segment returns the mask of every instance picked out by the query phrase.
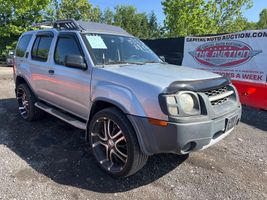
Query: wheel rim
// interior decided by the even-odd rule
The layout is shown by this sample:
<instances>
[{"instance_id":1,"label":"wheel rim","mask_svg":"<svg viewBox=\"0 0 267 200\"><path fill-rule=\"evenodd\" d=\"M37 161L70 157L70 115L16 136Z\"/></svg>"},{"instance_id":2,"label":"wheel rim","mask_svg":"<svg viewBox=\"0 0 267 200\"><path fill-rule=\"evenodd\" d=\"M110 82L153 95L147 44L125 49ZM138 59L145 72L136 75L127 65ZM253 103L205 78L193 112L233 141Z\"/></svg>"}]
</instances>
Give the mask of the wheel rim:
<instances>
[{"instance_id":1,"label":"wheel rim","mask_svg":"<svg viewBox=\"0 0 267 200\"><path fill-rule=\"evenodd\" d=\"M92 148L96 158L102 167L108 171L113 172L119 172L123 170L127 162L128 155L127 152L127 144L126 139L120 127L112 120L108 118L104 117L95 121L91 133L91 138Z\"/></svg>"},{"instance_id":2,"label":"wheel rim","mask_svg":"<svg viewBox=\"0 0 267 200\"><path fill-rule=\"evenodd\" d=\"M17 92L17 99L19 106L19 110L20 114L23 118L27 118L28 116L29 108L29 104L28 99L26 95L26 94L23 89L19 88Z\"/></svg>"}]
</instances>

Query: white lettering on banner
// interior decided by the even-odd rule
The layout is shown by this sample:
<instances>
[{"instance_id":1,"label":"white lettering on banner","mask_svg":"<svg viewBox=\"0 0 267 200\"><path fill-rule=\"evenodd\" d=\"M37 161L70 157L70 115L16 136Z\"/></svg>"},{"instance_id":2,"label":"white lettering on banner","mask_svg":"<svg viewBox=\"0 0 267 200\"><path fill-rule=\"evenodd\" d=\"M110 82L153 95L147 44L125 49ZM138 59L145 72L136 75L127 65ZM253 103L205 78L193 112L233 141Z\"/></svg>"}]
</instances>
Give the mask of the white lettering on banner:
<instances>
[{"instance_id":1,"label":"white lettering on banner","mask_svg":"<svg viewBox=\"0 0 267 200\"><path fill-rule=\"evenodd\" d=\"M266 83L267 73L267 29L265 30L249 31L245 31L237 33L226 34L217 36L197 37L185 37L184 56L182 65L209 71L220 74L235 80L254 82L261 83Z\"/></svg>"}]
</instances>

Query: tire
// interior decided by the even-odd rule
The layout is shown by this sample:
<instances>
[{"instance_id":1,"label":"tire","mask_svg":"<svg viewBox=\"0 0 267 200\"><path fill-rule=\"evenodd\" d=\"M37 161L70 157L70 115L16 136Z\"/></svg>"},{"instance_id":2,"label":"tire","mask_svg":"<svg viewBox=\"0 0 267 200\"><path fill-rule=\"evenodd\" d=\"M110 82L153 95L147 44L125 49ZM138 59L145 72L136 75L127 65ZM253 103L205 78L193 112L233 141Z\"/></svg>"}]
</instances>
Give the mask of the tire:
<instances>
[{"instance_id":1,"label":"tire","mask_svg":"<svg viewBox=\"0 0 267 200\"><path fill-rule=\"evenodd\" d=\"M34 104L38 101L34 94L33 94L27 85L28 84L21 84L17 86L16 95L19 107L19 112L22 118L28 121L35 121L40 119L43 118L44 114L45 114L44 111L43 111L36 107L35 106Z\"/></svg>"},{"instance_id":2,"label":"tire","mask_svg":"<svg viewBox=\"0 0 267 200\"><path fill-rule=\"evenodd\" d=\"M89 126L88 133L89 143L92 150L94 156L100 168L109 174L115 177L127 177L134 174L142 168L147 162L148 156L143 153L140 148L137 139L135 132L131 124L124 114L119 110L115 108L107 108L100 111L94 115L91 121Z\"/></svg>"}]
</instances>

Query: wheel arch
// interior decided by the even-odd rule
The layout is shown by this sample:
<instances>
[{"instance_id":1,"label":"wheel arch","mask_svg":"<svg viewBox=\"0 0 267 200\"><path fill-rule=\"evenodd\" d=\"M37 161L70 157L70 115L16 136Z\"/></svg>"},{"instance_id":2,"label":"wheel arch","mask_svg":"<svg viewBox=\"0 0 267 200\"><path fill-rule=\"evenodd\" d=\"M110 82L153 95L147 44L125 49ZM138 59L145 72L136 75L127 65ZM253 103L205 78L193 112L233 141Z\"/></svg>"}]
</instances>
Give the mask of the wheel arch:
<instances>
[{"instance_id":1,"label":"wheel arch","mask_svg":"<svg viewBox=\"0 0 267 200\"><path fill-rule=\"evenodd\" d=\"M25 84L29 87L30 91L31 89L32 95L33 93L36 98L37 96L33 89L27 80L27 79L22 76L16 76L15 83L15 92L17 92L17 87L21 84Z\"/></svg>"},{"instance_id":2,"label":"wheel arch","mask_svg":"<svg viewBox=\"0 0 267 200\"><path fill-rule=\"evenodd\" d=\"M24 80L26 79L20 76L17 76L15 82L16 87L21 84L25 83L28 84L26 80Z\"/></svg>"},{"instance_id":3,"label":"wheel arch","mask_svg":"<svg viewBox=\"0 0 267 200\"><path fill-rule=\"evenodd\" d=\"M149 155L144 145L144 142L139 131L138 130L132 120L132 118L128 117L129 114L126 108L117 102L113 100L105 98L97 98L93 103L91 109L91 111L89 115L89 119L87 123L87 128L85 136L86 142L90 141L89 140L88 134L89 127L91 120L94 115L95 114L101 110L105 109L106 108L112 107L116 108L126 115L126 117L131 125L136 135L141 151L147 155Z\"/></svg>"},{"instance_id":4,"label":"wheel arch","mask_svg":"<svg viewBox=\"0 0 267 200\"><path fill-rule=\"evenodd\" d=\"M94 115L95 114L101 110L102 110L109 107L114 107L118 109L125 114L128 114L128 112L126 108L124 106L113 100L105 98L96 98L92 104L90 111L88 123L88 125L90 121Z\"/></svg>"}]
</instances>

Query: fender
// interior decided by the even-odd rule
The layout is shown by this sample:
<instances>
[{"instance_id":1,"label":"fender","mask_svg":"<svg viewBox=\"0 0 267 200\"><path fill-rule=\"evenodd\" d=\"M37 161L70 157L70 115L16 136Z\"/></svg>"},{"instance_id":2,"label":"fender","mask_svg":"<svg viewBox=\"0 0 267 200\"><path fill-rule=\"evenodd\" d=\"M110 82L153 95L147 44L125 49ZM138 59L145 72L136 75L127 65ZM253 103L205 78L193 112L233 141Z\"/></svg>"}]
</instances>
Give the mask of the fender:
<instances>
[{"instance_id":1,"label":"fender","mask_svg":"<svg viewBox=\"0 0 267 200\"><path fill-rule=\"evenodd\" d=\"M93 103L99 101L103 101L112 104L118 108L123 112L124 112L132 125L135 131L138 141L139 144L142 151L143 152L148 155L149 154L146 148L141 134L139 130L136 126L136 124L133 120L131 116L139 116L144 117L146 116L141 104L135 96L133 92L126 88L118 85L104 84L97 86L97 89L92 92L92 97L91 95L92 103L93 106ZM87 127L89 127L90 118L90 114L87 123ZM88 132L86 135L86 141L88 141Z\"/></svg>"},{"instance_id":2,"label":"fender","mask_svg":"<svg viewBox=\"0 0 267 200\"><path fill-rule=\"evenodd\" d=\"M146 117L146 114L142 106L132 91L122 86L108 83L107 84L103 83L102 84L98 84L94 89L91 94L91 102L94 102L98 100L106 101L115 105L119 108L126 114L130 114L132 115Z\"/></svg>"},{"instance_id":3,"label":"fender","mask_svg":"<svg viewBox=\"0 0 267 200\"><path fill-rule=\"evenodd\" d=\"M36 98L38 98L38 97L31 85L26 77L20 74L21 75L16 75L14 79L15 85L15 93L16 95L17 85L17 79L20 78L24 80L24 81L30 89L32 93L33 93Z\"/></svg>"}]
</instances>

